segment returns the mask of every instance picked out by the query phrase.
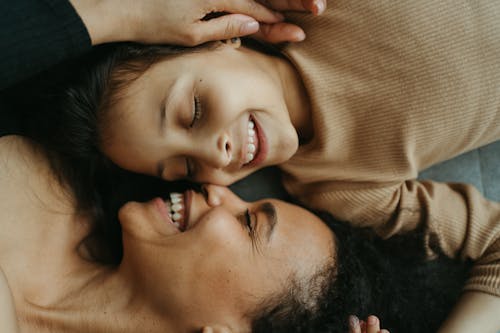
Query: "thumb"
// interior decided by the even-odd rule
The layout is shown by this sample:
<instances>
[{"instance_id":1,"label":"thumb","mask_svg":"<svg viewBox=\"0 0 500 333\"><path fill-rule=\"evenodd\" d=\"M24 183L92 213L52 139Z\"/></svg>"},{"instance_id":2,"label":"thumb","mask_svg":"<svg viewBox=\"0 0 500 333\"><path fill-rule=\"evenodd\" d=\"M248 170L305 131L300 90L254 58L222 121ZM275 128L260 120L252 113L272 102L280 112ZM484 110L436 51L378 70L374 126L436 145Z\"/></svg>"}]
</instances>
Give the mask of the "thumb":
<instances>
[{"instance_id":1,"label":"thumb","mask_svg":"<svg viewBox=\"0 0 500 333\"><path fill-rule=\"evenodd\" d=\"M195 33L198 34L197 39L203 42L214 40L220 40L229 39L235 37L240 37L256 33L259 29L259 23L251 17L240 14L228 14L206 21L201 21L199 24Z\"/></svg>"}]
</instances>

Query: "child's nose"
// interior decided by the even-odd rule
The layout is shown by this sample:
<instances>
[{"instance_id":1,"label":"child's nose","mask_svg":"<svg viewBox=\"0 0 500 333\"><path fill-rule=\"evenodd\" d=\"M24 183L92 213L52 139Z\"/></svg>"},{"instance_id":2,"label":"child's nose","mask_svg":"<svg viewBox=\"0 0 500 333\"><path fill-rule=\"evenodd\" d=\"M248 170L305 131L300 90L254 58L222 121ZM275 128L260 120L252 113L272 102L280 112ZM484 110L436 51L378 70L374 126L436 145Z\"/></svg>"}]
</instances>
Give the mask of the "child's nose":
<instances>
[{"instance_id":1,"label":"child's nose","mask_svg":"<svg viewBox=\"0 0 500 333\"><path fill-rule=\"evenodd\" d=\"M197 145L194 148L196 157L204 164L213 168L221 169L227 167L231 163L232 159L232 146L229 139L226 135L222 135L215 139L205 138L206 139L201 138L195 145Z\"/></svg>"}]
</instances>

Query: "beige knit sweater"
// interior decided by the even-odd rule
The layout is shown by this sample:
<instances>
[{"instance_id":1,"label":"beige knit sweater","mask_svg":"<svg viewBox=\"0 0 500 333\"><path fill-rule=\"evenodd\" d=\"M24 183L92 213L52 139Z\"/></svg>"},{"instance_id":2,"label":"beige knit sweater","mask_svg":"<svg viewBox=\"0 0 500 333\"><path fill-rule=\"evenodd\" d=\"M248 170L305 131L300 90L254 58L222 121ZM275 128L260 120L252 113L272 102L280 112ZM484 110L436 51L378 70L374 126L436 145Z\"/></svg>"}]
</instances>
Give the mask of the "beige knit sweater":
<instances>
[{"instance_id":1,"label":"beige knit sweater","mask_svg":"<svg viewBox=\"0 0 500 333\"><path fill-rule=\"evenodd\" d=\"M288 17L303 27L307 35L306 42L286 46L284 52L294 64L302 77L310 98L315 133L312 141L300 147L296 155L281 167L285 172L284 183L290 193L314 208L328 211L338 218L358 225L373 226L380 235L386 237L422 226L427 232L427 239L438 239L444 252L450 256L473 259L476 263L465 289L486 292L500 297L500 203L488 202L472 186L415 180L419 171L431 165L490 142L500 139L500 1L433 0L397 1L331 0L326 13L318 18L294 13Z\"/></svg>"}]
</instances>

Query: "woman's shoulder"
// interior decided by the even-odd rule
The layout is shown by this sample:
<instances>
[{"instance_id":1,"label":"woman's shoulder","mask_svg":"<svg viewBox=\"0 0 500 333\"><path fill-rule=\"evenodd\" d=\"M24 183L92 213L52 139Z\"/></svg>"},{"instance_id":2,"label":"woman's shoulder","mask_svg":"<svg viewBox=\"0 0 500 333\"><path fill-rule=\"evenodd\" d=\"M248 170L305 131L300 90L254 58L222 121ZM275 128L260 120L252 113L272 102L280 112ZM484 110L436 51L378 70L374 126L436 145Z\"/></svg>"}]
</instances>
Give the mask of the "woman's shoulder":
<instances>
[{"instance_id":1,"label":"woman's shoulder","mask_svg":"<svg viewBox=\"0 0 500 333\"><path fill-rule=\"evenodd\" d=\"M1 332L7 332L9 333L14 332L18 332L17 318L14 304L11 291L6 277L0 267L0 328Z\"/></svg>"},{"instance_id":2,"label":"woman's shoulder","mask_svg":"<svg viewBox=\"0 0 500 333\"><path fill-rule=\"evenodd\" d=\"M1 187L0 196L9 190L13 190L29 185L31 188L35 186L41 188L46 185L54 178L51 171L49 163L42 149L33 141L26 137L15 135L0 137L0 189Z\"/></svg>"},{"instance_id":3,"label":"woman's shoulder","mask_svg":"<svg viewBox=\"0 0 500 333\"><path fill-rule=\"evenodd\" d=\"M23 170L31 164L38 162L38 163L43 162L44 158L34 142L25 137L17 135L9 135L0 137L0 174L8 171L12 172L16 170L19 171ZM45 162L41 164L47 164Z\"/></svg>"}]
</instances>

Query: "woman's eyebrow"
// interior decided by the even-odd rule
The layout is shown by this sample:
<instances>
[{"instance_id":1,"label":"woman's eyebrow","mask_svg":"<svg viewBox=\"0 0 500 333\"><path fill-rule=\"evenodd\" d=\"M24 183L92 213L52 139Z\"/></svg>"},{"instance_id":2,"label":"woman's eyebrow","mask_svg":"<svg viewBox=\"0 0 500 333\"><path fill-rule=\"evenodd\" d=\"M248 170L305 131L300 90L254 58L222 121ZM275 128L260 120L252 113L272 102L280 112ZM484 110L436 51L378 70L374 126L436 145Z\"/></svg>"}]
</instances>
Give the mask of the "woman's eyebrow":
<instances>
[{"instance_id":1,"label":"woman's eyebrow","mask_svg":"<svg viewBox=\"0 0 500 333\"><path fill-rule=\"evenodd\" d=\"M275 205L270 202L264 202L259 206L257 210L262 212L266 217L267 223L266 222L267 229L266 234L267 242L269 242L271 238L276 226L278 222L277 218L276 209Z\"/></svg>"}]
</instances>

